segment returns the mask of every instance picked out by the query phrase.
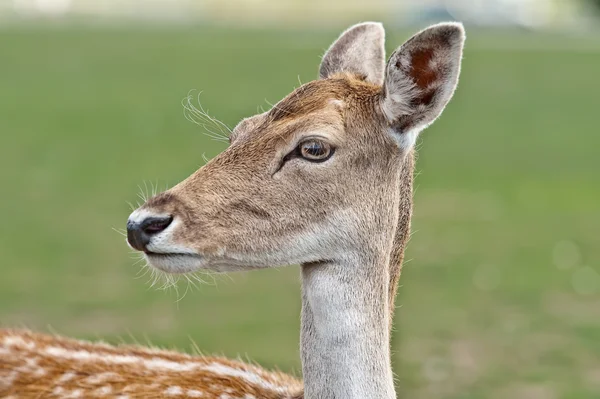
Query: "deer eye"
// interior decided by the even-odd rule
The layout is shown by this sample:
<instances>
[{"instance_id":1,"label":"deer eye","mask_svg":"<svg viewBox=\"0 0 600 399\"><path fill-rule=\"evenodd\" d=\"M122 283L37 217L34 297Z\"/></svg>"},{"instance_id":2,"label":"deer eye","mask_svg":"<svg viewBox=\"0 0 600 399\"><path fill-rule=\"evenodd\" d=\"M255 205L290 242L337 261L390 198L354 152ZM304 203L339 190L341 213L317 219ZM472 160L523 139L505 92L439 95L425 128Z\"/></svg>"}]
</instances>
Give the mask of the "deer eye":
<instances>
[{"instance_id":1,"label":"deer eye","mask_svg":"<svg viewBox=\"0 0 600 399\"><path fill-rule=\"evenodd\" d=\"M298 150L301 157L307 160L314 162L322 162L330 158L333 153L332 147L328 143L318 140L313 139L302 142L299 146Z\"/></svg>"},{"instance_id":2,"label":"deer eye","mask_svg":"<svg viewBox=\"0 0 600 399\"><path fill-rule=\"evenodd\" d=\"M300 158L315 163L320 163L330 159L336 148L324 141L314 138L310 138L303 141L282 159L278 167L273 173L277 173L290 159Z\"/></svg>"}]
</instances>

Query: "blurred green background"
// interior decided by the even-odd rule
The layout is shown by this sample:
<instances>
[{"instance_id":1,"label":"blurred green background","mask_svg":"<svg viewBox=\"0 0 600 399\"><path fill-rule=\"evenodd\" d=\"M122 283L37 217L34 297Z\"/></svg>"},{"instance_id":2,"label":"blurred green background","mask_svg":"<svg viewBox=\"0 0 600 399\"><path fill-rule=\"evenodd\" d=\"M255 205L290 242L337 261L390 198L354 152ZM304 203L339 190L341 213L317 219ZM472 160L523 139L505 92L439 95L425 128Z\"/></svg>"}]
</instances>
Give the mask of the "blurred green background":
<instances>
[{"instance_id":1,"label":"blurred green background","mask_svg":"<svg viewBox=\"0 0 600 399\"><path fill-rule=\"evenodd\" d=\"M300 83L315 79L320 56L343 28L237 28L188 24L112 24L28 22L0 28L0 215L0 323L116 343L139 341L189 351L192 339L204 352L247 357L265 366L299 374L299 270L294 268L204 278L208 283L190 288L185 281L165 292L154 290L116 228L122 229L139 192L177 183L225 148L183 117L181 101L191 89L202 91L201 104L229 126L279 100ZM600 397L600 171L598 113L600 86L600 35L524 30L519 28L485 29L469 29L460 88L441 119L421 136L412 235L399 291L393 357L399 396L414 398L511 398L544 399ZM388 52L402 43L415 29L391 27L387 40Z\"/></svg>"}]
</instances>

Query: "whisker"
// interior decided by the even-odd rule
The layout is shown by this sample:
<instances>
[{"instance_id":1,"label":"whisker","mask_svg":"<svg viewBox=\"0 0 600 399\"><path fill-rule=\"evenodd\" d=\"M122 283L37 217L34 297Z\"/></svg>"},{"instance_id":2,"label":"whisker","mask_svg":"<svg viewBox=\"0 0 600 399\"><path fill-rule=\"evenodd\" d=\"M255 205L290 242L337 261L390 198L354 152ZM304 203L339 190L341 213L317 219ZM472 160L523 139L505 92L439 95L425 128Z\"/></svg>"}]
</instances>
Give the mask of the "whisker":
<instances>
[{"instance_id":1,"label":"whisker","mask_svg":"<svg viewBox=\"0 0 600 399\"><path fill-rule=\"evenodd\" d=\"M192 349L192 353L194 353L199 356L203 356L203 354L196 342L192 339L192 337L188 335L188 338L190 341Z\"/></svg>"},{"instance_id":2,"label":"whisker","mask_svg":"<svg viewBox=\"0 0 600 399\"><path fill-rule=\"evenodd\" d=\"M199 126L205 130L205 134L212 139L217 141L228 142L229 140L229 134L231 134L231 129L225 124L219 120L209 115L208 110L205 110L201 104L200 99L201 92L200 91L196 97L197 106L192 103L192 94L194 90L191 90L188 94L182 101L184 117L189 121Z\"/></svg>"},{"instance_id":3,"label":"whisker","mask_svg":"<svg viewBox=\"0 0 600 399\"><path fill-rule=\"evenodd\" d=\"M217 124L217 126L224 128L227 132L231 133L231 129L225 124L219 120L210 116L207 109L205 112L201 104L200 99L201 91L197 96L197 101L200 107L200 109L206 118L213 122Z\"/></svg>"},{"instance_id":4,"label":"whisker","mask_svg":"<svg viewBox=\"0 0 600 399\"><path fill-rule=\"evenodd\" d=\"M120 229L112 227L111 229L116 232L122 236L126 238L127 236L127 234L125 230L124 229Z\"/></svg>"},{"instance_id":5,"label":"whisker","mask_svg":"<svg viewBox=\"0 0 600 399\"><path fill-rule=\"evenodd\" d=\"M140 279L145 277L149 273L149 269L143 265L140 268L140 269L134 278L136 279Z\"/></svg>"},{"instance_id":6,"label":"whisker","mask_svg":"<svg viewBox=\"0 0 600 399\"><path fill-rule=\"evenodd\" d=\"M147 184L146 180L144 180L145 196L145 201L147 201L150 197Z\"/></svg>"},{"instance_id":7,"label":"whisker","mask_svg":"<svg viewBox=\"0 0 600 399\"><path fill-rule=\"evenodd\" d=\"M146 202L147 200L147 196L144 195L144 191L141 186L142 185L138 185L138 187L139 191L137 195L142 201L142 202Z\"/></svg>"},{"instance_id":8,"label":"whisker","mask_svg":"<svg viewBox=\"0 0 600 399\"><path fill-rule=\"evenodd\" d=\"M131 209L132 213L136 209L131 202L127 201L126 202Z\"/></svg>"},{"instance_id":9,"label":"whisker","mask_svg":"<svg viewBox=\"0 0 600 399\"><path fill-rule=\"evenodd\" d=\"M205 163L208 163L209 161L210 160L206 157L205 153L201 153L203 154L201 155Z\"/></svg>"},{"instance_id":10,"label":"whisker","mask_svg":"<svg viewBox=\"0 0 600 399\"><path fill-rule=\"evenodd\" d=\"M184 277L188 285L188 289L191 285L192 286L195 288L197 288L195 284L191 279L189 276L185 275L184 276Z\"/></svg>"},{"instance_id":11,"label":"whisker","mask_svg":"<svg viewBox=\"0 0 600 399\"><path fill-rule=\"evenodd\" d=\"M186 288L182 296L179 297L179 293L176 288L176 292L178 296L178 297L176 301L177 305L178 305L179 302L184 299L187 294L190 285L189 284L189 279L188 281L188 285L187 283Z\"/></svg>"}]
</instances>

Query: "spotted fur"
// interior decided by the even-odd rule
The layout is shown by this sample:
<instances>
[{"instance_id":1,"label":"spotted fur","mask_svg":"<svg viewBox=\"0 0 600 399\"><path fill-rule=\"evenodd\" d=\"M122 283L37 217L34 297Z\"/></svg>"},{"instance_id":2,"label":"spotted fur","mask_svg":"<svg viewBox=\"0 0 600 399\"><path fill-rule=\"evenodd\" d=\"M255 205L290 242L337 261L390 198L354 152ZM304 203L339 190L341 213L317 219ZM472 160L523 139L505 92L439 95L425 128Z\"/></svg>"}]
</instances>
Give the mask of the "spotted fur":
<instances>
[{"instance_id":1,"label":"spotted fur","mask_svg":"<svg viewBox=\"0 0 600 399\"><path fill-rule=\"evenodd\" d=\"M302 388L301 382L286 374L266 371L256 366L219 357L194 356L177 352L136 346L113 346L102 343L93 343L27 331L6 329L0 331L0 397L29 398L163 398L246 399L257 398L274 399L293 398Z\"/></svg>"}]
</instances>

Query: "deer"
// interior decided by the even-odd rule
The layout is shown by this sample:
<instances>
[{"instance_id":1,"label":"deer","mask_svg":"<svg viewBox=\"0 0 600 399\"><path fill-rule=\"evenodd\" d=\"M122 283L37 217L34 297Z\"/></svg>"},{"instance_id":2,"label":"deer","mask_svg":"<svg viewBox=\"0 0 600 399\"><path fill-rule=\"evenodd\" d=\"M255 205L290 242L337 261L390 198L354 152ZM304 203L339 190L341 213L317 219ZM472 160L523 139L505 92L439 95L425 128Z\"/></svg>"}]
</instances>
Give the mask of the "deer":
<instances>
[{"instance_id":1,"label":"deer","mask_svg":"<svg viewBox=\"0 0 600 399\"><path fill-rule=\"evenodd\" d=\"M410 230L416 141L420 133L440 116L458 86L465 35L463 25L455 22L437 24L418 32L385 59L385 33L381 23L367 22L349 27L322 56L318 79L301 85L266 112L243 119L232 131L227 148L179 184L146 200L127 220L127 241L132 248L142 253L150 266L164 273L179 274L203 270L218 272L244 271L299 264L302 282L300 351L303 380L238 361L132 345L111 346L18 329L0 329L0 396L12 398L145 398L270 399L397 398L391 364L390 340L395 298Z\"/></svg>"}]
</instances>

